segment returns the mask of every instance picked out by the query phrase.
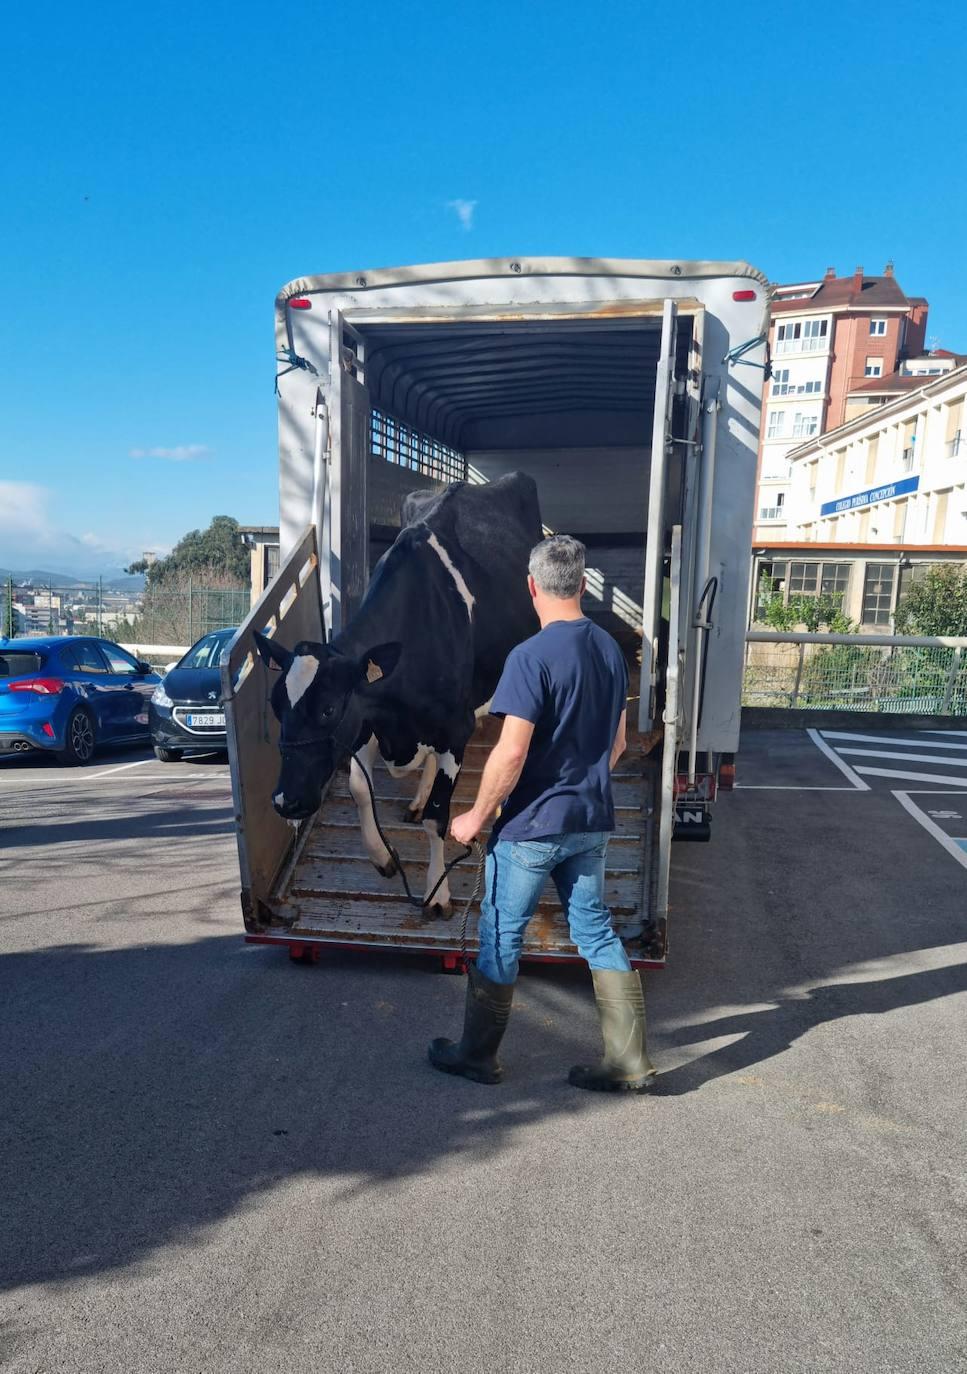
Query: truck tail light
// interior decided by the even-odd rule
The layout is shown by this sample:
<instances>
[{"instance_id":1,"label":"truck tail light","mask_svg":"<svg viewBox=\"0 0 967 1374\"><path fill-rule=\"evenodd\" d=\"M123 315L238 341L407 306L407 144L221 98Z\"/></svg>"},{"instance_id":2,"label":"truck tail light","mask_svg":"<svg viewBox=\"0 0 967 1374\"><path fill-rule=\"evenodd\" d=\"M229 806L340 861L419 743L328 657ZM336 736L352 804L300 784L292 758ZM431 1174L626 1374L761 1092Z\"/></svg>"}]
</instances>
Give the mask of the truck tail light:
<instances>
[{"instance_id":1,"label":"truck tail light","mask_svg":"<svg viewBox=\"0 0 967 1374\"><path fill-rule=\"evenodd\" d=\"M747 302L756 300L756 291L749 289L744 290L737 290L732 293L732 299L737 302Z\"/></svg>"},{"instance_id":2,"label":"truck tail light","mask_svg":"<svg viewBox=\"0 0 967 1374\"><path fill-rule=\"evenodd\" d=\"M304 297L290 298L287 303L289 308L301 310L310 310L312 306L311 300Z\"/></svg>"},{"instance_id":3,"label":"truck tail light","mask_svg":"<svg viewBox=\"0 0 967 1374\"><path fill-rule=\"evenodd\" d=\"M51 677L39 677L37 678L12 681L8 685L8 689L11 693L18 692L34 692L40 695L58 695L65 689L63 680Z\"/></svg>"}]
</instances>

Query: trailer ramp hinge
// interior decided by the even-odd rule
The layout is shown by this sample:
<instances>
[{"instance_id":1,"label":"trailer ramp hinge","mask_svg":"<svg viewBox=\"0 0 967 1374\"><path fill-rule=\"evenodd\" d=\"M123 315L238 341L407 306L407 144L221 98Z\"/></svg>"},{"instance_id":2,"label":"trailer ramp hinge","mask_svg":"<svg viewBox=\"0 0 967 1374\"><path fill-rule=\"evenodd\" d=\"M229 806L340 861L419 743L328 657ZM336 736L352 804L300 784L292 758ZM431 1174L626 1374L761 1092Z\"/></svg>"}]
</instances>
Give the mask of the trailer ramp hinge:
<instances>
[{"instance_id":1,"label":"trailer ramp hinge","mask_svg":"<svg viewBox=\"0 0 967 1374\"><path fill-rule=\"evenodd\" d=\"M278 380L292 371L300 369L305 370L313 375L318 376L318 372L314 365L307 359L297 354L292 348L287 348L280 351L277 355L277 362L289 364L275 375L275 394L279 394Z\"/></svg>"},{"instance_id":2,"label":"trailer ramp hinge","mask_svg":"<svg viewBox=\"0 0 967 1374\"><path fill-rule=\"evenodd\" d=\"M768 342L766 334L762 334L739 345L729 351L722 359L723 363L729 363L747 365L762 369L767 377L771 375L771 361L768 356L765 363L757 363L745 358L744 355L760 345Z\"/></svg>"}]
</instances>

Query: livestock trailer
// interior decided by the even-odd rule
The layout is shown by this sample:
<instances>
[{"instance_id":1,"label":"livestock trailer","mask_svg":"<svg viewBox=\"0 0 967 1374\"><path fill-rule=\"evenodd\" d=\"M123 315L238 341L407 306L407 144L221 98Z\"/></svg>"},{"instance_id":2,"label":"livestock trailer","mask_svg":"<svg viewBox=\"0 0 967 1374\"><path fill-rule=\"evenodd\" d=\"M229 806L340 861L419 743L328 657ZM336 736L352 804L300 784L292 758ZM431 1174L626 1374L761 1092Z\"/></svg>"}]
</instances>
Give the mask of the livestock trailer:
<instances>
[{"instance_id":1,"label":"livestock trailer","mask_svg":"<svg viewBox=\"0 0 967 1374\"><path fill-rule=\"evenodd\" d=\"M317 814L296 829L277 815L270 800L278 772L277 725L268 704L268 672L253 646L254 629L287 645L338 633L361 603L372 568L399 531L401 499L411 490L440 489L450 481L487 482L518 469L537 481L545 528L578 536L588 547L587 613L615 634L628 654L636 698L629 702L629 750L614 776L618 829L609 852L607 896L635 966L661 966L666 956L670 846L674 835L706 838L717 786L727 784L739 736L741 679L769 289L765 276L745 263L523 258L448 263L300 278L277 296L281 567L222 660L246 939L288 945L292 954L313 959L325 945L418 950L438 955L449 968L460 961L460 920L428 920L405 901L398 879L380 878L363 850L345 772L334 775ZM403 821L403 783L378 774L376 805L417 891L426 873L426 836ZM523 958L566 961L578 957L550 886L529 929ZM483 724L466 757L454 804L472 799L494 727ZM456 904L473 889L472 863L450 877Z\"/></svg>"}]
</instances>

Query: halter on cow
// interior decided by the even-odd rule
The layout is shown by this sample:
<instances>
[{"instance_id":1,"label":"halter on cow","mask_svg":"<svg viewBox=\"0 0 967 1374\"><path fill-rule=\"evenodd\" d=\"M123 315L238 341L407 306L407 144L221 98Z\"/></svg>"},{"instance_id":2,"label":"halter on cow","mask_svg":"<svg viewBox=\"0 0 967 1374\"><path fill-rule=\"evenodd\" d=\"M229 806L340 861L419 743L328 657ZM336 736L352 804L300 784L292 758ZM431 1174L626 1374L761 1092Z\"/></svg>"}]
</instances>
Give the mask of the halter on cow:
<instances>
[{"instance_id":1,"label":"halter on cow","mask_svg":"<svg viewBox=\"0 0 967 1374\"><path fill-rule=\"evenodd\" d=\"M377 832L369 787L377 754L395 777L420 769L424 772L406 818L423 822L430 846L427 893L440 882L452 795L476 716L491 699L509 650L539 629L525 581L530 550L543 536L535 483L529 476L516 472L487 485L451 484L441 493L415 493L404 501L402 532L377 566L360 609L348 626L330 645L303 641L291 651L260 634L254 636L263 659L283 670L270 695L280 726L281 773L272 801L280 816L295 820L313 815L332 772L353 755L349 785L358 809L366 852L382 876L393 876L396 863ZM430 916L448 916L452 909L446 881L439 885Z\"/></svg>"}]
</instances>

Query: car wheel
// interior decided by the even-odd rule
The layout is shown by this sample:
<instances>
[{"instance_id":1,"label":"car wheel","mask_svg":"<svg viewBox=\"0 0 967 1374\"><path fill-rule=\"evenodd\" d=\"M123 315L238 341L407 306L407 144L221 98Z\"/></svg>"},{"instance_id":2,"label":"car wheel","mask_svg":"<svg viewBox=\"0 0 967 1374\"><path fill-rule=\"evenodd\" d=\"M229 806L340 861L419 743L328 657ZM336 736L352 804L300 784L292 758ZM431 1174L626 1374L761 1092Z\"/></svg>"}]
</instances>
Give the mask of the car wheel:
<instances>
[{"instance_id":1,"label":"car wheel","mask_svg":"<svg viewBox=\"0 0 967 1374\"><path fill-rule=\"evenodd\" d=\"M94 755L96 744L95 726L93 717L86 707L80 706L73 711L67 723L65 748L56 754L60 762L67 765L83 765L89 762Z\"/></svg>"},{"instance_id":2,"label":"car wheel","mask_svg":"<svg viewBox=\"0 0 967 1374\"><path fill-rule=\"evenodd\" d=\"M154 752L158 760L165 763L179 762L182 758L182 751L159 746L154 746Z\"/></svg>"}]
</instances>

